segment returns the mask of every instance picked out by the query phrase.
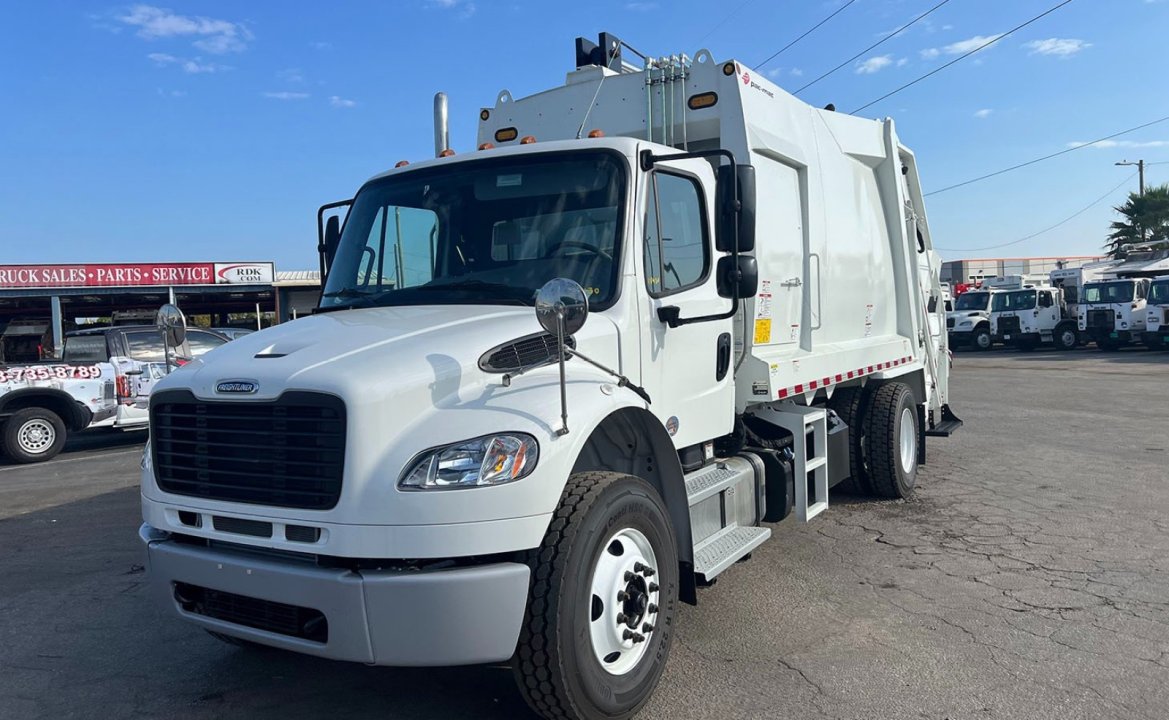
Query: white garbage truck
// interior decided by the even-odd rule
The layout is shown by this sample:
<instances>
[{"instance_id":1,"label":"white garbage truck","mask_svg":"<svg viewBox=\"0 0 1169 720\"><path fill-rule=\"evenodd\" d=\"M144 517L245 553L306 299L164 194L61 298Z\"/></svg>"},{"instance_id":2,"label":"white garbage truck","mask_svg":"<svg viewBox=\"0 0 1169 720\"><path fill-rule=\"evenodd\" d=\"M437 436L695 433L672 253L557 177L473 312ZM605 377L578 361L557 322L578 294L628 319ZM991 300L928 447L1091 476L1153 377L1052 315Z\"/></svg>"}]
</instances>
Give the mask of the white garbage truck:
<instances>
[{"instance_id":1,"label":"white garbage truck","mask_svg":"<svg viewBox=\"0 0 1169 720\"><path fill-rule=\"evenodd\" d=\"M1152 279L1149 290L1146 307L1146 327L1143 339L1144 343L1151 349L1162 349L1169 348L1169 274Z\"/></svg>"},{"instance_id":2,"label":"white garbage truck","mask_svg":"<svg viewBox=\"0 0 1169 720\"><path fill-rule=\"evenodd\" d=\"M436 98L436 158L399 166L364 183L351 201L324 206L318 216L325 283L318 313L238 339L162 381L151 396L150 441L142 459L142 527L152 585L167 610L223 639L372 665L431 666L511 661L521 694L545 718L628 718L644 705L659 680L673 640L680 605L757 549L788 514L805 523L826 510L837 482L882 498L911 495L928 436L947 436L961 424L948 407L949 364L938 270L914 154L899 141L891 120L870 120L810 107L735 60L716 61L710 53L626 62L628 47L607 33L597 43L577 40L577 64L564 85L520 99L505 91L480 112L478 151L455 154L446 138L444 98Z\"/></svg>"},{"instance_id":3,"label":"white garbage truck","mask_svg":"<svg viewBox=\"0 0 1169 720\"><path fill-rule=\"evenodd\" d=\"M1049 285L1028 285L1022 288L994 293L991 302L990 324L992 334L1003 342L1021 350L1031 350L1045 344L1052 345L1060 350L1073 350L1080 344L1076 317L1070 314L1064 299L1063 290Z\"/></svg>"}]
</instances>

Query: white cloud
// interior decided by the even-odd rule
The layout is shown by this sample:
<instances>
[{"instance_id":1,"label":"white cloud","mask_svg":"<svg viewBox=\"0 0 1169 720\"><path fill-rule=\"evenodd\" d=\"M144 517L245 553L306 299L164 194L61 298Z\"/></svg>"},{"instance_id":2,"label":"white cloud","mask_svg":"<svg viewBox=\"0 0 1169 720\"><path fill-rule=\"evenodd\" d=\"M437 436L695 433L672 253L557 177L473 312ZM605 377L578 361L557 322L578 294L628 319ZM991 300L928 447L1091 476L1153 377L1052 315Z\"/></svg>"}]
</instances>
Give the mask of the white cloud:
<instances>
[{"instance_id":1,"label":"white cloud","mask_svg":"<svg viewBox=\"0 0 1169 720\"><path fill-rule=\"evenodd\" d=\"M477 8L475 3L469 0L426 0L426 6L430 8L457 11L460 18L465 19L470 17L476 12Z\"/></svg>"},{"instance_id":2,"label":"white cloud","mask_svg":"<svg viewBox=\"0 0 1169 720\"><path fill-rule=\"evenodd\" d=\"M767 75L772 78L776 78L783 74L784 68L778 67L771 70L767 71Z\"/></svg>"},{"instance_id":3,"label":"white cloud","mask_svg":"<svg viewBox=\"0 0 1169 720\"><path fill-rule=\"evenodd\" d=\"M637 12L645 12L655 10L660 6L655 2L630 2L625 4L625 9Z\"/></svg>"},{"instance_id":4,"label":"white cloud","mask_svg":"<svg viewBox=\"0 0 1169 720\"><path fill-rule=\"evenodd\" d=\"M804 75L804 71L802 69L793 67L790 71L790 74L795 77L801 77Z\"/></svg>"},{"instance_id":5,"label":"white cloud","mask_svg":"<svg viewBox=\"0 0 1169 720\"><path fill-rule=\"evenodd\" d=\"M157 91L160 96L165 97L170 97L174 98L185 97L187 94L187 92L182 90L165 90L159 87Z\"/></svg>"},{"instance_id":6,"label":"white cloud","mask_svg":"<svg viewBox=\"0 0 1169 720\"><path fill-rule=\"evenodd\" d=\"M147 57L159 67L175 66L180 68L183 72L190 74L206 74L219 72L232 69L232 67L212 62L205 62L199 57L192 59L184 58L164 53L150 53Z\"/></svg>"},{"instance_id":7,"label":"white cloud","mask_svg":"<svg viewBox=\"0 0 1169 720\"><path fill-rule=\"evenodd\" d=\"M892 64L893 60L891 55L885 55L881 56L876 56L857 62L855 72L858 74L872 74L876 73Z\"/></svg>"},{"instance_id":8,"label":"white cloud","mask_svg":"<svg viewBox=\"0 0 1169 720\"><path fill-rule=\"evenodd\" d=\"M334 107L343 108L351 108L356 107L357 103L356 101L349 99L342 98L335 95L329 98L330 105Z\"/></svg>"},{"instance_id":9,"label":"white cloud","mask_svg":"<svg viewBox=\"0 0 1169 720\"><path fill-rule=\"evenodd\" d=\"M277 78L283 82L294 84L298 84L303 83L305 79L302 72L299 68L287 68L276 73Z\"/></svg>"},{"instance_id":10,"label":"white cloud","mask_svg":"<svg viewBox=\"0 0 1169 720\"><path fill-rule=\"evenodd\" d=\"M984 119L990 116L994 112L993 109L987 108L977 110L974 114L974 117L980 119Z\"/></svg>"},{"instance_id":11,"label":"white cloud","mask_svg":"<svg viewBox=\"0 0 1169 720\"><path fill-rule=\"evenodd\" d=\"M896 63L896 67L901 67L905 66L909 62L908 58L903 57L898 59Z\"/></svg>"},{"instance_id":12,"label":"white cloud","mask_svg":"<svg viewBox=\"0 0 1169 720\"><path fill-rule=\"evenodd\" d=\"M315 41L310 43L310 47L316 50L327 50L332 49L333 46L331 42L325 41Z\"/></svg>"},{"instance_id":13,"label":"white cloud","mask_svg":"<svg viewBox=\"0 0 1169 720\"><path fill-rule=\"evenodd\" d=\"M1054 56L1065 58L1077 54L1093 45L1080 39L1072 38L1048 38L1048 39L1032 41L1023 45L1030 50L1032 55L1036 54Z\"/></svg>"},{"instance_id":14,"label":"white cloud","mask_svg":"<svg viewBox=\"0 0 1169 720\"><path fill-rule=\"evenodd\" d=\"M168 9L142 4L132 6L125 14L115 17L119 22L137 28L137 35L148 40L177 37L195 37L194 46L208 53L219 54L243 51L254 36L244 25L228 21L198 16L177 15Z\"/></svg>"},{"instance_id":15,"label":"white cloud","mask_svg":"<svg viewBox=\"0 0 1169 720\"><path fill-rule=\"evenodd\" d=\"M272 92L266 92L262 93L262 96L270 99L285 100L302 100L310 97L309 93L286 91L276 91Z\"/></svg>"},{"instance_id":16,"label":"white cloud","mask_svg":"<svg viewBox=\"0 0 1169 720\"><path fill-rule=\"evenodd\" d=\"M1091 147L1101 149L1126 148L1134 149L1147 148L1158 148L1169 147L1169 140L1160 140L1143 142L1123 140L1104 140L1091 145ZM1088 145L1088 142L1074 141L1067 143L1067 147L1072 148Z\"/></svg>"},{"instance_id":17,"label":"white cloud","mask_svg":"<svg viewBox=\"0 0 1169 720\"><path fill-rule=\"evenodd\" d=\"M943 54L950 55L962 55L973 51L992 41L1002 38L1003 33L985 36L977 35L970 38L946 45L940 48L929 48L918 51L923 59L934 59Z\"/></svg>"}]
</instances>

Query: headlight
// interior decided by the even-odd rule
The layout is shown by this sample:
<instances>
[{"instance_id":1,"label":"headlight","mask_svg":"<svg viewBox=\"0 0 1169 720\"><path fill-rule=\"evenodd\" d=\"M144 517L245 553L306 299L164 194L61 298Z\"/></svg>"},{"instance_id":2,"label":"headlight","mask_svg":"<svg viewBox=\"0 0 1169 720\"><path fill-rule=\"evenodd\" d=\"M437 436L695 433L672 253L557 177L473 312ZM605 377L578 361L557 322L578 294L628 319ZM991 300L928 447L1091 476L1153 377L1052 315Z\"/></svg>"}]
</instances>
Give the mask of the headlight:
<instances>
[{"instance_id":1,"label":"headlight","mask_svg":"<svg viewBox=\"0 0 1169 720\"><path fill-rule=\"evenodd\" d=\"M152 467L151 447L149 437L144 447L142 456L140 460L140 468L143 470L151 469Z\"/></svg>"},{"instance_id":2,"label":"headlight","mask_svg":"<svg viewBox=\"0 0 1169 720\"><path fill-rule=\"evenodd\" d=\"M961 328L965 328L972 327L973 325L973 321L967 320L960 323L959 323L958 327Z\"/></svg>"},{"instance_id":3,"label":"headlight","mask_svg":"<svg viewBox=\"0 0 1169 720\"><path fill-rule=\"evenodd\" d=\"M444 489L496 485L518 480L530 474L537 464L539 449L534 437L520 433L482 437L426 451L415 459L399 482L399 487L414 489Z\"/></svg>"}]
</instances>

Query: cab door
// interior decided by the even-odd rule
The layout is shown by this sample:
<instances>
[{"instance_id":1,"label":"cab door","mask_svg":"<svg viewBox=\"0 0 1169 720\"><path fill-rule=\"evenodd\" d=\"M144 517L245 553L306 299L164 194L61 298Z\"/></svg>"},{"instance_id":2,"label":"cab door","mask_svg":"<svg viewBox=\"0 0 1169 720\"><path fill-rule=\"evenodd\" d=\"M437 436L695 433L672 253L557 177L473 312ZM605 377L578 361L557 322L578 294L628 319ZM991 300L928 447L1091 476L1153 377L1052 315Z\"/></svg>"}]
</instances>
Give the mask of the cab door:
<instances>
[{"instance_id":1,"label":"cab door","mask_svg":"<svg viewBox=\"0 0 1169 720\"><path fill-rule=\"evenodd\" d=\"M721 314L731 309L731 301L718 295L714 268L720 254L715 249L714 234L715 176L710 164L700 159L658 162L643 178L640 190L640 232L635 232L640 280L641 369L642 383L652 399L649 409L660 419L678 448L705 441L729 432L733 422L734 400L733 373L734 355L732 318L669 326L661 317L675 312L682 319Z\"/></svg>"}]
</instances>

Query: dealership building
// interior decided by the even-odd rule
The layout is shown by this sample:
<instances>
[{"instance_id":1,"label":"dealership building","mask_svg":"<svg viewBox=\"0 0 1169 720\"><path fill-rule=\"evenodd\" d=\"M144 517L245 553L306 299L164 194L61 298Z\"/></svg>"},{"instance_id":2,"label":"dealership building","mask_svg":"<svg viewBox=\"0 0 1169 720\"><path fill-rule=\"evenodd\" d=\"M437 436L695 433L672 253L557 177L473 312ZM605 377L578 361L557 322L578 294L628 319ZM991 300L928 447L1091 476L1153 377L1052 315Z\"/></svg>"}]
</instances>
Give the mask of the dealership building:
<instances>
[{"instance_id":1,"label":"dealership building","mask_svg":"<svg viewBox=\"0 0 1169 720\"><path fill-rule=\"evenodd\" d=\"M90 263L27 265L0 265L0 362L20 362L38 359L36 354L52 354L52 348L61 348L64 334L83 318L109 317L126 322L153 322L153 312L164 303L176 303L187 315L209 315L213 326L227 326L229 315L252 314L258 323L263 316L279 323L308 312L316 305L320 290L319 271L277 272L272 262L227 261L183 263Z\"/></svg>"},{"instance_id":2,"label":"dealership building","mask_svg":"<svg viewBox=\"0 0 1169 720\"><path fill-rule=\"evenodd\" d=\"M1050 256L1045 257L961 259L943 262L940 280L954 285L968 283L975 284L987 278L1035 274L1048 275L1052 270L1077 267L1100 260L1101 256Z\"/></svg>"}]
</instances>

